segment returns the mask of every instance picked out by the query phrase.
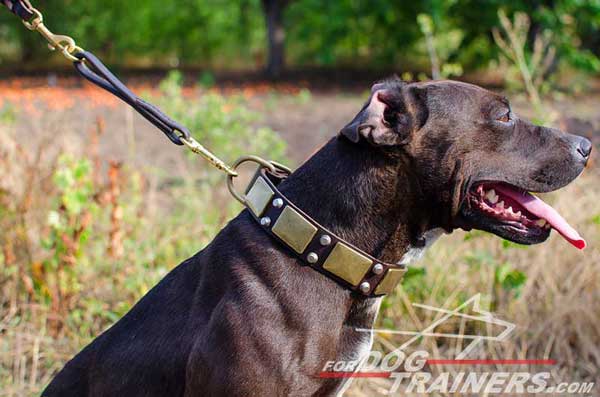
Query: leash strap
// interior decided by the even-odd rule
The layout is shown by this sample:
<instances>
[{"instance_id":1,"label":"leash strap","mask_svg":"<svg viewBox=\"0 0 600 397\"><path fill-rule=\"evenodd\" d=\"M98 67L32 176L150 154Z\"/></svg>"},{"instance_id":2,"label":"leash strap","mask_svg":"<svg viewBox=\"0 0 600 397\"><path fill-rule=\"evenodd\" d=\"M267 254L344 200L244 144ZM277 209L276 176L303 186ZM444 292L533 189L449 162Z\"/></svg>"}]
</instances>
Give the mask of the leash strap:
<instances>
[{"instance_id":1,"label":"leash strap","mask_svg":"<svg viewBox=\"0 0 600 397\"><path fill-rule=\"evenodd\" d=\"M191 133L186 127L168 117L168 116L155 106L143 100L136 95L126 86L94 55L88 51L83 51L74 55L79 60L74 62L74 66L80 74L89 81L116 96L125 102L164 133L175 145L183 145L181 138L191 140Z\"/></svg>"},{"instance_id":2,"label":"leash strap","mask_svg":"<svg viewBox=\"0 0 600 397\"><path fill-rule=\"evenodd\" d=\"M83 49L76 44L74 39L68 36L55 34L45 26L42 13L31 5L28 0L0 0L0 5L4 5L12 12L21 18L23 23L29 30L36 31L46 39L51 49L60 51L64 57L73 62L76 69L87 80L121 99L159 129L176 145L185 145L193 152L200 155L216 168L226 173L229 179L238 175L233 169L194 139L189 130L184 126L169 117L157 107L143 100L136 95L124 84L92 53Z\"/></svg>"},{"instance_id":3,"label":"leash strap","mask_svg":"<svg viewBox=\"0 0 600 397\"><path fill-rule=\"evenodd\" d=\"M237 172L195 140L188 129L168 116L157 107L147 102L140 98L135 94L124 84L93 54L88 51L82 50L74 54L75 59L74 64L77 71L86 79L92 83L121 99L146 119L160 130L176 145L186 145L191 151L202 156L212 165L216 168L226 173L231 178L237 176Z\"/></svg>"},{"instance_id":4,"label":"leash strap","mask_svg":"<svg viewBox=\"0 0 600 397\"><path fill-rule=\"evenodd\" d=\"M32 10L31 5L24 1L20 0L0 0L0 4L4 5L12 12L24 21L28 21L34 16L34 12Z\"/></svg>"},{"instance_id":5,"label":"leash strap","mask_svg":"<svg viewBox=\"0 0 600 397\"><path fill-rule=\"evenodd\" d=\"M184 145L183 139L190 141L191 133L187 128L173 120L155 106L143 100L136 95L121 82L95 55L76 46L74 40L65 36L52 34L44 25L41 13L31 6L28 0L0 0L0 4L5 6L22 20L28 28L39 31L47 39L54 49L59 48L70 59L74 61L74 66L81 75L89 81L113 94L128 104L159 129L174 143L178 145ZM30 22L35 15L36 19Z\"/></svg>"},{"instance_id":6,"label":"leash strap","mask_svg":"<svg viewBox=\"0 0 600 397\"><path fill-rule=\"evenodd\" d=\"M260 166L245 194L245 204L252 216L264 231L287 248L306 265L323 274L345 288L367 297L375 297L389 294L402 279L407 270L405 265L382 262L336 235L306 214L287 198L277 187L290 173L282 168Z\"/></svg>"}]
</instances>

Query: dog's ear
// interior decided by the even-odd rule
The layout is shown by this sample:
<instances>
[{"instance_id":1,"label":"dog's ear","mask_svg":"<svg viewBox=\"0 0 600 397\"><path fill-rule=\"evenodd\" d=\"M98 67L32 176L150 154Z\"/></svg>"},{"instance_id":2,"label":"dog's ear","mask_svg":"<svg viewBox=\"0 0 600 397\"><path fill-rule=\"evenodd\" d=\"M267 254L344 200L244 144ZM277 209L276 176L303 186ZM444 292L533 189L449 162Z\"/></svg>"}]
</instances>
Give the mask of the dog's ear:
<instances>
[{"instance_id":1,"label":"dog's ear","mask_svg":"<svg viewBox=\"0 0 600 397\"><path fill-rule=\"evenodd\" d=\"M377 84L373 87L371 97L351 122L342 129L340 133L354 143L359 142L361 138L377 146L386 146L401 145L408 142L413 131L418 129L424 125L427 118L427 111L425 106L423 93L420 89L413 87L404 89L405 84L401 87L388 88L383 84Z\"/></svg>"}]
</instances>

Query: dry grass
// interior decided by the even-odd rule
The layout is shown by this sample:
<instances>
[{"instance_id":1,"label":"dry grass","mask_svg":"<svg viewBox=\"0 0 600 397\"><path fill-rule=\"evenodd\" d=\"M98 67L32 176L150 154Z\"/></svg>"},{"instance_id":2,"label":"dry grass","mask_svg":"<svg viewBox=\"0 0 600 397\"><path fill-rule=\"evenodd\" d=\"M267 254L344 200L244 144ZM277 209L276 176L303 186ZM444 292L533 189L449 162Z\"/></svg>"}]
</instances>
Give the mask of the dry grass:
<instances>
[{"instance_id":1,"label":"dry grass","mask_svg":"<svg viewBox=\"0 0 600 397\"><path fill-rule=\"evenodd\" d=\"M170 268L209 241L234 208L220 209L206 206L206 202L223 202L227 195L211 196L195 184L204 164L184 160L181 151L166 144L164 138L155 133L138 135L131 123L127 123L128 113L110 109L103 115L124 134L109 129L102 140L97 136L94 122L97 112L83 111L75 113L39 112L39 106L34 117L22 117L15 126L0 125L0 253L0 396L35 396L62 365L87 342L117 319ZM516 330L506 343L487 344L475 356L489 358L553 358L559 363L551 369L557 380L574 381L597 380L600 369L600 205L600 174L597 168L587 170L583 177L559 193L548 197L589 242L586 251L578 252L553 233L549 243L529 248L505 247L500 239L479 233L470 234L468 242L461 231L440 240L419 265L427 269L425 276L415 276L384 304L380 319L382 325L402 330L420 329L433 320L432 314L411 310L410 301L451 308L476 293L481 293L485 307L504 320L517 324ZM96 209L94 222L99 225L83 248L74 269L65 288L71 303L59 311L52 307L52 294L45 289L57 284L43 265L54 252L41 247L41 237L48 235L47 217L57 193L51 179L58 166L58 155L65 152L88 158L93 165ZM528 280L518 291L499 286L496 274L498 267L506 264L512 269L523 271ZM389 387L385 380L362 380L354 382L348 396L375 396ZM447 341L426 339L420 345L437 357L450 358L460 346ZM397 345L397 340L377 338L376 346L385 350ZM159 163L182 177L173 179L160 172ZM173 208L173 197L185 197L181 211ZM436 367L429 369L435 374L448 368ZM108 162L116 159L125 161L122 165Z\"/></svg>"},{"instance_id":2,"label":"dry grass","mask_svg":"<svg viewBox=\"0 0 600 397\"><path fill-rule=\"evenodd\" d=\"M119 115L112 108L97 110L93 101L80 104L77 113L47 107L44 101L34 102L35 113L21 107L17 116L8 115L0 106L0 208L0 396L36 396L70 357L119 318L172 268L207 244L240 206L234 201L229 201L221 175L207 169L204 163L176 147L155 131L146 136L134 130L139 118L120 126L119 134L108 134L101 114L114 124ZM283 146L272 147L277 143L271 130L237 127L236 138L263 136L262 147L258 148L239 139L222 150L241 150L239 146L253 146L256 152L282 153ZM230 114L212 111L214 117ZM223 107L236 102L223 100ZM220 126L221 121L212 119L213 125ZM225 130L215 127L216 134Z\"/></svg>"}]
</instances>

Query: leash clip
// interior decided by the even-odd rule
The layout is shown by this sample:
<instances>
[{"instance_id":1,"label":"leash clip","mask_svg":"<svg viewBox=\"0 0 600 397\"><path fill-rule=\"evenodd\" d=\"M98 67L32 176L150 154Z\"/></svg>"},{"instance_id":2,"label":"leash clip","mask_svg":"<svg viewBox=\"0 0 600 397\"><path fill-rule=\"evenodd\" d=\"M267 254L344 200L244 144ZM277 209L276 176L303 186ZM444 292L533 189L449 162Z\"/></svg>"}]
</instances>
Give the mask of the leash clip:
<instances>
[{"instance_id":1,"label":"leash clip","mask_svg":"<svg viewBox=\"0 0 600 397\"><path fill-rule=\"evenodd\" d=\"M233 168L229 166L223 161L217 157L191 136L187 136L181 135L178 139L193 152L200 155L208 161L212 165L216 168L223 171L227 174L228 178L232 178L238 176L238 173L235 171L236 165L233 166Z\"/></svg>"},{"instance_id":2,"label":"leash clip","mask_svg":"<svg viewBox=\"0 0 600 397\"><path fill-rule=\"evenodd\" d=\"M33 20L29 21L22 21L26 28L32 31L36 31L47 40L49 48L53 51L58 50L68 59L73 62L79 61L73 54L83 52L84 50L78 46L73 38L69 36L53 34L43 23L43 16L41 12L35 8L31 7L31 10L34 15Z\"/></svg>"}]
</instances>

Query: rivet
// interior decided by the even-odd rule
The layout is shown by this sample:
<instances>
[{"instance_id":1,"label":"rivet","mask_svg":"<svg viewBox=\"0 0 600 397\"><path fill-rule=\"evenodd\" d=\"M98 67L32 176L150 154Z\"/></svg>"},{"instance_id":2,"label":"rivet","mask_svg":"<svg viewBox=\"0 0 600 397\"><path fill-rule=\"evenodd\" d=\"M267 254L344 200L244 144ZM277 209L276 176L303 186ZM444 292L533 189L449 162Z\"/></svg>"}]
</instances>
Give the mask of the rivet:
<instances>
[{"instance_id":1,"label":"rivet","mask_svg":"<svg viewBox=\"0 0 600 397\"><path fill-rule=\"evenodd\" d=\"M359 287L361 292L366 294L367 293L370 291L371 287L369 283L367 282L362 282Z\"/></svg>"},{"instance_id":2,"label":"rivet","mask_svg":"<svg viewBox=\"0 0 600 397\"><path fill-rule=\"evenodd\" d=\"M321 245L323 246L327 246L332 243L330 242L332 241L330 236L328 235L322 235L319 240Z\"/></svg>"},{"instance_id":3,"label":"rivet","mask_svg":"<svg viewBox=\"0 0 600 397\"><path fill-rule=\"evenodd\" d=\"M284 203L282 199L281 198L277 198L272 201L272 203L273 207L277 208L281 208L282 207Z\"/></svg>"},{"instance_id":4,"label":"rivet","mask_svg":"<svg viewBox=\"0 0 600 397\"><path fill-rule=\"evenodd\" d=\"M375 264L372 269L373 273L377 275L381 274L384 270L384 268L382 264Z\"/></svg>"},{"instance_id":5,"label":"rivet","mask_svg":"<svg viewBox=\"0 0 600 397\"><path fill-rule=\"evenodd\" d=\"M312 264L316 263L318 260L319 259L317 254L313 252L312 252L307 255L307 261Z\"/></svg>"},{"instance_id":6,"label":"rivet","mask_svg":"<svg viewBox=\"0 0 600 397\"><path fill-rule=\"evenodd\" d=\"M268 227L271 223L271 219L268 217L264 217L260 219L260 222L261 226Z\"/></svg>"}]
</instances>

